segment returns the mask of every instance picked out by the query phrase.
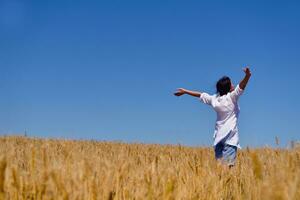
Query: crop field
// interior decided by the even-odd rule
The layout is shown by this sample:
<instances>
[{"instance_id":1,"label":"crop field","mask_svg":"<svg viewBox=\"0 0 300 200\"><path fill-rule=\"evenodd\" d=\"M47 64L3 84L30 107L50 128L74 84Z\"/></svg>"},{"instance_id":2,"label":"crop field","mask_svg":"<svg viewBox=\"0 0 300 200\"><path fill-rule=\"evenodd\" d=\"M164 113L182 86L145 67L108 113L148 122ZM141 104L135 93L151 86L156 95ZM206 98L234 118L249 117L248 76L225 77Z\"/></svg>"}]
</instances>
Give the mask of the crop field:
<instances>
[{"instance_id":1,"label":"crop field","mask_svg":"<svg viewBox=\"0 0 300 200\"><path fill-rule=\"evenodd\" d=\"M225 199L273 200L282 199L300 199L300 148L286 149L261 148L257 149L246 148L238 152L237 165L231 169L221 165L214 160L213 148L187 147L179 145L167 145L145 144L97 141L81 141L58 139L40 139L16 136L2 136L0 140L0 199L143 199L180 199L184 200L195 199L216 200Z\"/></svg>"}]
</instances>

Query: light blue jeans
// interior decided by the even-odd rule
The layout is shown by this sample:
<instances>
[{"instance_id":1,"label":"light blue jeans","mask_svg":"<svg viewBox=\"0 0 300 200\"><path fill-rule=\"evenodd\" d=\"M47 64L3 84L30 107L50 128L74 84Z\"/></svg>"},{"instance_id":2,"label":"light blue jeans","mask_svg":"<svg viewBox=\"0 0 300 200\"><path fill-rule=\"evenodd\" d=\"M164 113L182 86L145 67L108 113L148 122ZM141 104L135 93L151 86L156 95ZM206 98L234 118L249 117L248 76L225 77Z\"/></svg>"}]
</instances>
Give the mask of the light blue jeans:
<instances>
[{"instance_id":1,"label":"light blue jeans","mask_svg":"<svg viewBox=\"0 0 300 200\"><path fill-rule=\"evenodd\" d=\"M230 145L223 142L219 142L214 148L215 152L215 157L217 160L221 160L224 163L230 166L233 166L235 163L237 152L237 147L235 146Z\"/></svg>"}]
</instances>

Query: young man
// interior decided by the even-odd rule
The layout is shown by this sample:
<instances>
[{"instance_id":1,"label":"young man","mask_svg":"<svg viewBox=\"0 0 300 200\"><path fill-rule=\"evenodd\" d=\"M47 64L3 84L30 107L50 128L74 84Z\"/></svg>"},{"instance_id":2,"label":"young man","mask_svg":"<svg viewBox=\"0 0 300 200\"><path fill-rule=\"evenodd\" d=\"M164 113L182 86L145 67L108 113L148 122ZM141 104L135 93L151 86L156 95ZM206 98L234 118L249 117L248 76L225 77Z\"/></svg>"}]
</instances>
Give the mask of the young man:
<instances>
[{"instance_id":1,"label":"young man","mask_svg":"<svg viewBox=\"0 0 300 200\"><path fill-rule=\"evenodd\" d=\"M237 152L237 148L240 148L239 141L238 129L237 124L240 110L238 104L238 98L242 95L251 76L251 71L247 66L244 70L245 76L235 88L231 82L230 78L226 76L222 77L216 84L217 94L213 95L208 94L203 92L192 91L182 88L178 88L174 95L179 96L186 94L199 98L202 102L211 106L215 110L217 114L217 118L215 127L214 138L214 144L215 156L217 160L220 160L224 163L228 164L230 166L234 166Z\"/></svg>"}]
</instances>

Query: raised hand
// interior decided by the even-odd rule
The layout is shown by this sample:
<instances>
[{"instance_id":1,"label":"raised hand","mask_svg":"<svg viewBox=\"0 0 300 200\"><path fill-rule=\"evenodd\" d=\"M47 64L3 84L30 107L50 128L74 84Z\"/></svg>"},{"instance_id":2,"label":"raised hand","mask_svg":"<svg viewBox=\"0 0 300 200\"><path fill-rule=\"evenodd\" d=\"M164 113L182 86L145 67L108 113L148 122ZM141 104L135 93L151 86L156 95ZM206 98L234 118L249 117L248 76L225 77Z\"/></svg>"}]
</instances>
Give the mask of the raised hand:
<instances>
[{"instance_id":1,"label":"raised hand","mask_svg":"<svg viewBox=\"0 0 300 200\"><path fill-rule=\"evenodd\" d=\"M247 76L251 76L251 72L249 68L250 67L247 67L243 69L243 70Z\"/></svg>"},{"instance_id":2,"label":"raised hand","mask_svg":"<svg viewBox=\"0 0 300 200\"><path fill-rule=\"evenodd\" d=\"M239 86L243 91L245 89L248 82L251 76L251 72L249 68L250 67L247 67L242 70L245 72L245 77L240 81Z\"/></svg>"},{"instance_id":3,"label":"raised hand","mask_svg":"<svg viewBox=\"0 0 300 200\"><path fill-rule=\"evenodd\" d=\"M180 96L184 94L185 94L185 89L182 88L178 88L176 92L173 94L176 96Z\"/></svg>"}]
</instances>

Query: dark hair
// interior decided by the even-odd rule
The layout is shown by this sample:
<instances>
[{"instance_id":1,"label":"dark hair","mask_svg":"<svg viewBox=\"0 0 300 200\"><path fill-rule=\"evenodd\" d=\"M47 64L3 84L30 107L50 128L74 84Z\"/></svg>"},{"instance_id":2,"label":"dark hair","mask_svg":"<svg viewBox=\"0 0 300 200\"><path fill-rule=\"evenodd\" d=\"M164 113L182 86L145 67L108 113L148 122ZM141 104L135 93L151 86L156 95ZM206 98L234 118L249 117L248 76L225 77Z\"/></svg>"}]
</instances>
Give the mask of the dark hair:
<instances>
[{"instance_id":1,"label":"dark hair","mask_svg":"<svg viewBox=\"0 0 300 200\"><path fill-rule=\"evenodd\" d=\"M229 91L230 93L231 85L231 81L229 77L225 76L224 76L220 79L219 79L216 85L217 92L221 95L220 96L226 95Z\"/></svg>"}]
</instances>

